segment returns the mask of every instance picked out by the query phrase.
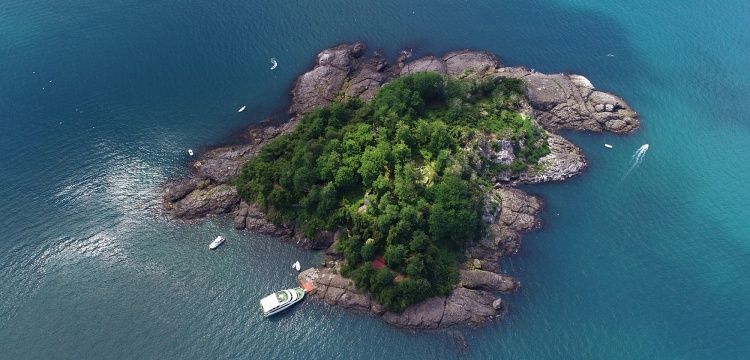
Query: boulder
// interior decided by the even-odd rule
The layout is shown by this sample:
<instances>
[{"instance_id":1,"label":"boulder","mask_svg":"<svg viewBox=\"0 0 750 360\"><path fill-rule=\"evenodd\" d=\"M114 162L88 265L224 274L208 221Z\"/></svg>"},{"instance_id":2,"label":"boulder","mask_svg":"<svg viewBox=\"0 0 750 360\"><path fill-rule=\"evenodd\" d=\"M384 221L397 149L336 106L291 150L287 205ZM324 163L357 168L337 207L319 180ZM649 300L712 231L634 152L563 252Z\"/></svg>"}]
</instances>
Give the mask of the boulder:
<instances>
[{"instance_id":1,"label":"boulder","mask_svg":"<svg viewBox=\"0 0 750 360\"><path fill-rule=\"evenodd\" d=\"M504 310L504 304L502 299L501 298L497 298L497 299L493 301L492 306L495 310L500 311Z\"/></svg>"}]
</instances>

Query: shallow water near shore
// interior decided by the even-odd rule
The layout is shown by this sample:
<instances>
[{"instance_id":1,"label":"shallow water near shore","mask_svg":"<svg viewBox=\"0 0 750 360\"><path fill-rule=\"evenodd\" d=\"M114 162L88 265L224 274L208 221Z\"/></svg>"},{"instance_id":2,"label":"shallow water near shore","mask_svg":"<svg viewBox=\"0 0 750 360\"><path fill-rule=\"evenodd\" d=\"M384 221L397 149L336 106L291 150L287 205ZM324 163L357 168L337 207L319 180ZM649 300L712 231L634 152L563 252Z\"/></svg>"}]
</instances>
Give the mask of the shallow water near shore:
<instances>
[{"instance_id":1,"label":"shallow water near shore","mask_svg":"<svg viewBox=\"0 0 750 360\"><path fill-rule=\"evenodd\" d=\"M0 358L373 358L406 359L421 358L628 359L637 358L722 359L750 357L750 279L750 227L747 150L750 146L750 111L744 102L750 95L750 32L746 31L750 5L734 0L711 6L694 0L672 4L637 1L560 0L502 4L486 1L352 3L341 1L302 3L230 1L215 4L84 0L65 2L10 0L0 5L0 248ZM227 142L240 128L284 109L293 79L311 66L317 52L338 42L359 40L393 58L402 47L412 47L415 56L466 47L493 51L508 65L523 65L543 72L574 72L587 76L596 87L622 95L642 116L642 129L631 135L564 133L584 150L591 164L585 173L567 182L524 187L545 198L544 229L524 236L522 251L503 265L523 282L521 292L504 297L511 307L507 319L478 329L461 329L470 348L464 353L446 331L413 332L392 328L377 319L306 301L278 317L266 319L259 314L258 300L272 290L294 284L293 262L299 260L305 268L319 263L321 256L269 238L235 231L226 217L191 223L170 221L159 212L159 185L185 173L189 147L199 153L211 145ZM641 163L628 172L634 153L645 143L650 145ZM228 242L212 253L206 246L220 233ZM279 66L270 71L272 56Z\"/></svg>"}]
</instances>

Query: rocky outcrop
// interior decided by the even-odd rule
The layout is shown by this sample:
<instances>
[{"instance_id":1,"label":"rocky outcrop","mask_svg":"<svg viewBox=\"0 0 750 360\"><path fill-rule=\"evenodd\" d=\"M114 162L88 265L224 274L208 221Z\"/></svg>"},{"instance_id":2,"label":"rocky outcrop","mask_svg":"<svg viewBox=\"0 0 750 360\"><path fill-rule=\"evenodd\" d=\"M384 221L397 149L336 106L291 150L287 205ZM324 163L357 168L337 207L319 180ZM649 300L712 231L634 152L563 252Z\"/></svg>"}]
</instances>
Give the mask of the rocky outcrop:
<instances>
[{"instance_id":1,"label":"rocky outcrop","mask_svg":"<svg viewBox=\"0 0 750 360\"><path fill-rule=\"evenodd\" d=\"M370 295L359 291L350 279L344 278L336 272L339 265L335 264L320 268L311 268L302 272L297 276L300 283L312 285L313 289L309 294L325 303L360 312L369 312L382 317L387 322L392 325L405 328L422 329L431 329L442 328L457 324L472 325L479 325L502 314L502 308L498 308L492 305L497 303L498 298L487 291L472 289L458 285L449 296L431 298L410 307L399 313L387 311L373 300ZM493 287L498 284L494 281L489 281Z\"/></svg>"},{"instance_id":2,"label":"rocky outcrop","mask_svg":"<svg viewBox=\"0 0 750 360\"><path fill-rule=\"evenodd\" d=\"M522 79L525 84L527 99L532 109L534 118L547 130L569 129L598 132L607 131L618 133L628 133L638 128L640 124L637 113L622 99L614 95L601 91L595 90L591 82L581 75L545 74L532 71L522 67L508 67L498 69L496 76L503 76Z\"/></svg>"},{"instance_id":3,"label":"rocky outcrop","mask_svg":"<svg viewBox=\"0 0 750 360\"><path fill-rule=\"evenodd\" d=\"M178 183L168 189L165 194L165 208L175 216L180 218L191 219L199 218L211 214L220 214L229 212L238 204L240 199L234 186L226 184L216 184L208 179L198 181L194 180Z\"/></svg>"},{"instance_id":4,"label":"rocky outcrop","mask_svg":"<svg viewBox=\"0 0 750 360\"><path fill-rule=\"evenodd\" d=\"M318 54L316 65L312 70L305 73L298 78L292 90L292 102L289 110L289 114L304 114L316 108L324 106L337 99L343 98L344 96L359 97L366 100L371 98L380 86L393 76L387 63L382 57L376 55L368 59L361 58L365 51L365 46L361 43L344 44L325 50Z\"/></svg>"},{"instance_id":5,"label":"rocky outcrop","mask_svg":"<svg viewBox=\"0 0 750 360\"><path fill-rule=\"evenodd\" d=\"M515 254L520 247L521 233L535 229L540 226L538 215L543 205L540 198L530 195L518 189L510 187L499 187L490 192L489 197L497 204L499 216L491 217L483 215L483 220L488 224L486 234L479 240L468 244L465 253L466 258L471 260L466 268L485 270L500 273L500 261L502 257Z\"/></svg>"},{"instance_id":6,"label":"rocky outcrop","mask_svg":"<svg viewBox=\"0 0 750 360\"><path fill-rule=\"evenodd\" d=\"M460 270L460 285L469 289L491 290L507 292L516 290L519 285L517 281L511 277L488 271L476 269L471 270Z\"/></svg>"},{"instance_id":7,"label":"rocky outcrop","mask_svg":"<svg viewBox=\"0 0 750 360\"><path fill-rule=\"evenodd\" d=\"M191 162L192 177L169 183L164 187L163 205L169 214L176 218L191 219L201 218L207 215L233 212L240 204L239 197L231 181L239 172L242 166L258 152L261 147L279 135L292 131L297 123L296 119L280 124L262 123L256 126L252 126L245 131L243 135L250 142L246 144L220 147L210 150L199 156L198 160ZM240 224L239 220L235 219L235 227Z\"/></svg>"},{"instance_id":8,"label":"rocky outcrop","mask_svg":"<svg viewBox=\"0 0 750 360\"><path fill-rule=\"evenodd\" d=\"M495 55L491 53L482 51L463 50L446 53L442 58L446 65L448 75L453 76L472 75L470 74L482 75L493 72L502 65Z\"/></svg>"},{"instance_id":9,"label":"rocky outcrop","mask_svg":"<svg viewBox=\"0 0 750 360\"><path fill-rule=\"evenodd\" d=\"M297 79L291 92L290 119L282 123L265 122L250 127L242 135L248 140L242 144L219 147L206 152L190 165L192 173L189 178L167 184L164 189L163 206L175 218L194 219L214 214L232 213L235 228L269 235L310 249L326 249L327 260L324 266L307 270L299 274L299 281L314 283L313 297L331 305L378 315L392 325L408 328L439 328L460 324L478 325L503 314L507 306L497 293L516 291L520 285L517 280L502 273L499 263L502 257L515 254L520 247L521 233L539 227L538 214L542 206L541 199L509 186L517 184L564 180L581 172L586 166L586 160L579 148L554 132L561 129L623 133L631 132L639 127L638 116L622 98L596 90L589 80L579 75L543 74L521 67L505 67L495 55L487 52L467 50L449 52L441 57L428 56L407 62L410 53L404 51L392 66L381 55L365 56L366 48L360 43L340 45L320 52L315 59L315 66ZM496 177L493 190L488 191L482 218L488 225L485 236L467 245L465 255L468 260L461 267L459 281L451 295L428 299L398 314L387 311L368 295L358 291L352 282L338 274L340 257L332 245L337 235L328 231L306 238L298 224L271 222L258 206L241 201L232 181L244 164L266 144L280 135L292 132L301 115L339 99L357 97L366 100L371 99L381 86L396 77L423 71L430 71L461 78L506 77L522 79L527 97L522 103L522 111L536 120L548 133L549 154L540 159L539 165L513 179L507 174ZM479 157L504 165L512 164L515 158L511 141L489 138L478 145Z\"/></svg>"},{"instance_id":10,"label":"rocky outcrop","mask_svg":"<svg viewBox=\"0 0 750 360\"><path fill-rule=\"evenodd\" d=\"M428 56L413 61L405 64L405 65L400 72L401 76L411 74L418 72L436 72L442 74L447 74L447 66L445 62L441 59L437 58L433 56Z\"/></svg>"},{"instance_id":11,"label":"rocky outcrop","mask_svg":"<svg viewBox=\"0 0 750 360\"><path fill-rule=\"evenodd\" d=\"M539 159L538 165L528 170L521 173L517 182L524 183L537 183L553 181L563 181L580 173L587 167L587 162L581 150L574 144L560 136L549 132L547 141L551 153Z\"/></svg>"},{"instance_id":12,"label":"rocky outcrop","mask_svg":"<svg viewBox=\"0 0 750 360\"><path fill-rule=\"evenodd\" d=\"M525 89L531 114L545 129L552 131L563 129L600 132L628 133L638 128L640 124L637 113L622 99L612 94L596 90L591 82L583 76L572 74L544 74L522 67L504 67L493 54L480 51L463 50L446 53L441 59L431 56L418 59L405 64L400 74L409 74L420 71L431 71L459 77L470 76L486 76L518 78L524 80Z\"/></svg>"}]
</instances>

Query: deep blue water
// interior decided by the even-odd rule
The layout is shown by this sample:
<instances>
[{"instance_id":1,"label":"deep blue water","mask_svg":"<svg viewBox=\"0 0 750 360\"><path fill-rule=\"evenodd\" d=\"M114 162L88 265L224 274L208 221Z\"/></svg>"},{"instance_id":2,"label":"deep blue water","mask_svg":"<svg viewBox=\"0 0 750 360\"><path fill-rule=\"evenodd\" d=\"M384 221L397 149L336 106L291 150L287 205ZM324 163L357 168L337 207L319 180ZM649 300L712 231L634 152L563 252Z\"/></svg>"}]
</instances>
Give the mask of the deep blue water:
<instances>
[{"instance_id":1,"label":"deep blue water","mask_svg":"<svg viewBox=\"0 0 750 360\"><path fill-rule=\"evenodd\" d=\"M82 0L73 1L7 0L0 3L0 329L0 358L366 358L681 359L738 359L750 357L750 209L748 149L750 145L750 25L750 5L746 2L584 0L395 2L303 1L236 1L206 2ZM526 236L520 254L504 265L524 284L519 294L506 297L512 308L507 320L478 329L462 329L471 348L462 356L444 331L412 332L395 329L372 317L347 313L311 301L271 321L257 315L257 298L282 285L295 283L289 264L296 259L310 267L322 258L270 238L235 232L226 218L190 224L169 221L158 214L160 183L186 172L187 148L199 150L226 141L238 129L284 108L292 80L311 65L315 54L326 46L359 39L393 57L402 47L412 47L417 55L467 47L495 51L506 63L551 72L570 71L586 75L599 88L618 93L642 114L643 127L631 136L568 134L590 157L590 170L569 182L527 187L545 198L544 229ZM651 144L642 164L624 177L634 151L645 142ZM230 239L222 249L209 253L206 244L219 232ZM278 58L279 68L268 71L270 57ZM616 145L612 151L602 148L604 141Z\"/></svg>"}]
</instances>

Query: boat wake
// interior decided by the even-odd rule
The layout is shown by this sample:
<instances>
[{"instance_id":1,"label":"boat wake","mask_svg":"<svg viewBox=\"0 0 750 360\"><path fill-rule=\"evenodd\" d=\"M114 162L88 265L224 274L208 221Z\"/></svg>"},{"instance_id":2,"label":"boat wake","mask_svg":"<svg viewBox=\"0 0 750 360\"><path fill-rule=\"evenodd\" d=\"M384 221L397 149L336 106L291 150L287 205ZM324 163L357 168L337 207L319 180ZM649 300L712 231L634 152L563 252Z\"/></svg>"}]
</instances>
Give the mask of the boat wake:
<instances>
[{"instance_id":1,"label":"boat wake","mask_svg":"<svg viewBox=\"0 0 750 360\"><path fill-rule=\"evenodd\" d=\"M649 148L649 144L644 144L634 153L631 159L630 166L629 168L623 177L624 180L628 175L632 171L643 162L645 155Z\"/></svg>"},{"instance_id":2,"label":"boat wake","mask_svg":"<svg viewBox=\"0 0 750 360\"><path fill-rule=\"evenodd\" d=\"M271 58L270 61L272 63L272 67L271 65L270 70L274 70L278 65L278 64L275 58Z\"/></svg>"}]
</instances>

